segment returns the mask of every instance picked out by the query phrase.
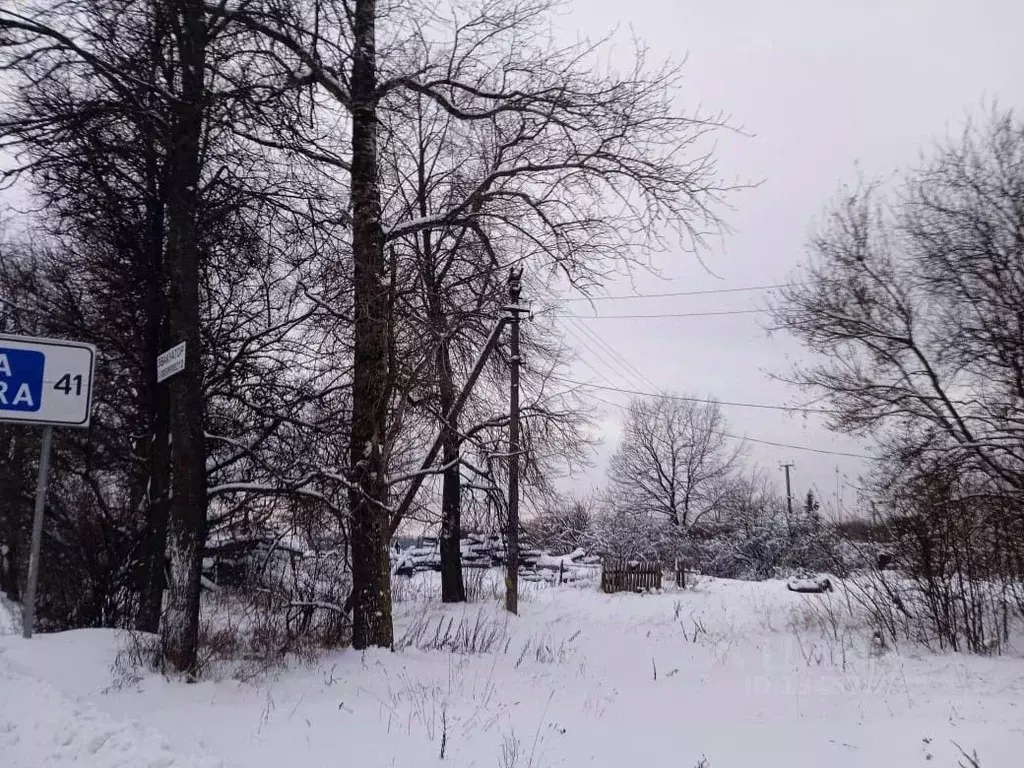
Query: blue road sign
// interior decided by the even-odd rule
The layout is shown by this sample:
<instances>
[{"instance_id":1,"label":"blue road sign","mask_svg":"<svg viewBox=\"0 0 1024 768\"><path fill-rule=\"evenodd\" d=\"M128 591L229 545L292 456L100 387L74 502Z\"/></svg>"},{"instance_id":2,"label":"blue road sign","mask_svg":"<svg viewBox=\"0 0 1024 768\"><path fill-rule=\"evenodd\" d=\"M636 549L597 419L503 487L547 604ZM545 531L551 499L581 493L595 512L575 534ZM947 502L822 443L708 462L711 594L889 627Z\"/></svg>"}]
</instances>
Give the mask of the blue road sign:
<instances>
[{"instance_id":1,"label":"blue road sign","mask_svg":"<svg viewBox=\"0 0 1024 768\"><path fill-rule=\"evenodd\" d=\"M68 341L0 335L0 422L17 422L29 424L76 427L87 427L90 421L93 371L96 351L91 345Z\"/></svg>"},{"instance_id":2,"label":"blue road sign","mask_svg":"<svg viewBox=\"0 0 1024 768\"><path fill-rule=\"evenodd\" d=\"M90 419L96 349L91 345L68 341L5 335L0 335L0 422L44 425L33 519L27 582L23 598L23 637L30 638L34 632L36 594L39 574L46 491L54 426L88 427Z\"/></svg>"},{"instance_id":3,"label":"blue road sign","mask_svg":"<svg viewBox=\"0 0 1024 768\"><path fill-rule=\"evenodd\" d=\"M11 411L27 413L35 413L41 408L44 380L45 354L34 350L7 348L0 345L0 411Z\"/></svg>"}]
</instances>

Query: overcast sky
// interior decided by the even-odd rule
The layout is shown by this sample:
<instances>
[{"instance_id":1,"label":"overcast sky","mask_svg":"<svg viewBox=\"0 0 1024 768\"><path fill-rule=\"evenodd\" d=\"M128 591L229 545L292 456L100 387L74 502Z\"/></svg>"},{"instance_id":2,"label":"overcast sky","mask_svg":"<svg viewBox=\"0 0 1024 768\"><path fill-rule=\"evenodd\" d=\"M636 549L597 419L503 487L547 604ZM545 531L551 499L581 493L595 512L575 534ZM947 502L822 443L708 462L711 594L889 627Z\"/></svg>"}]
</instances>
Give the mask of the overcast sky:
<instances>
[{"instance_id":1,"label":"overcast sky","mask_svg":"<svg viewBox=\"0 0 1024 768\"><path fill-rule=\"evenodd\" d=\"M977 115L994 100L1004 107L1024 108L1024 2L1017 0L651 0L578 0L564 27L597 38L617 25L647 41L655 58L687 56L685 105L725 111L754 138L721 137L719 164L725 176L766 180L761 187L741 193L726 218L733 231L709 257L710 275L690 255L666 255L660 260L664 279L640 276L634 288L626 281L608 288L609 294L738 288L779 283L803 260L806 240L826 202L844 181L854 182L858 175L888 177L914 163L932 141L959 131L969 114ZM800 394L768 377L802 352L792 339L765 334L763 314L691 318L570 320L567 327L582 359L576 374L591 382L631 389L661 388L712 395L722 400L785 404L799 401ZM794 494L801 497L812 484L826 503L835 506L838 466L843 500L849 512L863 461L751 443L751 457L772 470L781 484L780 461L793 461ZM861 452L867 447L826 431L816 419L736 407L724 408L733 432L759 439L834 451ZM601 314L679 313L764 307L766 293L752 292L598 303ZM604 466L617 434L621 411L609 407L601 431L607 437L594 469L567 482L579 492L603 483ZM582 324L638 371L607 363L614 356L579 329ZM602 391L601 397L623 405L629 395ZM580 315L594 314L586 304L574 303L571 308Z\"/></svg>"}]
</instances>

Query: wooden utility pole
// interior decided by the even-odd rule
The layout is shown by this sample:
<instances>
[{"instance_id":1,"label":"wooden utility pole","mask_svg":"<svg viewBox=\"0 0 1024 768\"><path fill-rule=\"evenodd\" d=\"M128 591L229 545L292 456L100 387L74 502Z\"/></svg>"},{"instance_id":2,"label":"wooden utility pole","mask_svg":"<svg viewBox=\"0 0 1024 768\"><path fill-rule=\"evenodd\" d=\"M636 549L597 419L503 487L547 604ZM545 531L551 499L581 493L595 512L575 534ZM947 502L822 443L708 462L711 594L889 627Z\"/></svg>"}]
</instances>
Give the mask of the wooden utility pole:
<instances>
[{"instance_id":1,"label":"wooden utility pole","mask_svg":"<svg viewBox=\"0 0 1024 768\"><path fill-rule=\"evenodd\" d=\"M786 479L787 520L787 531L792 537L792 519L793 515L791 483L790 471L794 465L791 461L790 463L780 463L780 467L784 470Z\"/></svg>"},{"instance_id":2,"label":"wooden utility pole","mask_svg":"<svg viewBox=\"0 0 1024 768\"><path fill-rule=\"evenodd\" d=\"M509 278L509 306L505 308L510 314L509 318L511 329L510 358L510 401L508 514L506 540L506 611L518 614L519 525L519 465L520 443L519 396L520 354L520 315L523 310L519 305L521 286L522 269L512 269Z\"/></svg>"}]
</instances>

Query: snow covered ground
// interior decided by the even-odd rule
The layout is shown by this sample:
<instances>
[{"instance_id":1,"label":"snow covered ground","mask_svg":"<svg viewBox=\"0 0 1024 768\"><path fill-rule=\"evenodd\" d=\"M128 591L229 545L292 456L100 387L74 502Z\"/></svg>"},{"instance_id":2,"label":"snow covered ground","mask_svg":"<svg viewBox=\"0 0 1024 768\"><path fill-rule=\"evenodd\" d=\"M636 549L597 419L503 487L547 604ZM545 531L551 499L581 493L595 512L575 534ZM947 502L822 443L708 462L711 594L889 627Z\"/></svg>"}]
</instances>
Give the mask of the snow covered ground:
<instances>
[{"instance_id":1,"label":"snow covered ground","mask_svg":"<svg viewBox=\"0 0 1024 768\"><path fill-rule=\"evenodd\" d=\"M10 603L2 592L0 592L0 637L16 633L21 631L20 619L17 616L17 606Z\"/></svg>"},{"instance_id":2,"label":"snow covered ground","mask_svg":"<svg viewBox=\"0 0 1024 768\"><path fill-rule=\"evenodd\" d=\"M0 639L0 767L91 765L100 766L481 766L514 767L660 765L690 768L706 758L709 768L893 768L970 765L957 747L976 755L982 768L1018 768L1024 749L1024 658L1011 648L1002 657L933 656L910 649L880 651L842 609L842 594L802 595L788 591L784 582L749 583L703 580L694 591L607 596L576 586L530 585L518 618L507 619L493 603L451 608L417 599L412 589L398 606L400 636L416 641L402 651L336 652L312 666L295 665L257 681L218 680L189 685L154 676L112 687L112 668L121 638L112 631L89 630L23 639L12 635ZM459 646L458 652L429 649L436 645Z\"/></svg>"},{"instance_id":3,"label":"snow covered ground","mask_svg":"<svg viewBox=\"0 0 1024 768\"><path fill-rule=\"evenodd\" d=\"M56 635L38 635L31 641L25 641L13 634L21 629L12 605L0 595L0 636L0 668L0 765L5 768L26 767L95 766L99 768L216 768L223 765L221 761L176 748L152 729L122 713L114 717L89 700L93 685L103 679L110 680L110 670L99 660L111 654L112 633L101 631L73 632ZM59 684L50 683L50 678L60 678ZM76 689L81 695L69 694Z\"/></svg>"}]
</instances>

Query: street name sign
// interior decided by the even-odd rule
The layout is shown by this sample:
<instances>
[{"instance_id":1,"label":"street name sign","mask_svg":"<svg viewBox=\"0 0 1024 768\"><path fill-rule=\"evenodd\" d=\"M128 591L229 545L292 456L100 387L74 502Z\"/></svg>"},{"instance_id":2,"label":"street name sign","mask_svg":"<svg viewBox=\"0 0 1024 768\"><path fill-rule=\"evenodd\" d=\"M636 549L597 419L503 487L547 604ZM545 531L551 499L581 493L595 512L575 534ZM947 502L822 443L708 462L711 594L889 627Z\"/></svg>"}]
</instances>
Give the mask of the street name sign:
<instances>
[{"instance_id":1,"label":"street name sign","mask_svg":"<svg viewBox=\"0 0 1024 768\"><path fill-rule=\"evenodd\" d=\"M186 359L186 343L182 342L157 356L157 383L160 383L178 373L184 370Z\"/></svg>"},{"instance_id":2,"label":"street name sign","mask_svg":"<svg viewBox=\"0 0 1024 768\"><path fill-rule=\"evenodd\" d=\"M87 427L90 420L96 350L92 345L67 341L17 336L0 335L0 422L13 422L71 427Z\"/></svg>"}]
</instances>

